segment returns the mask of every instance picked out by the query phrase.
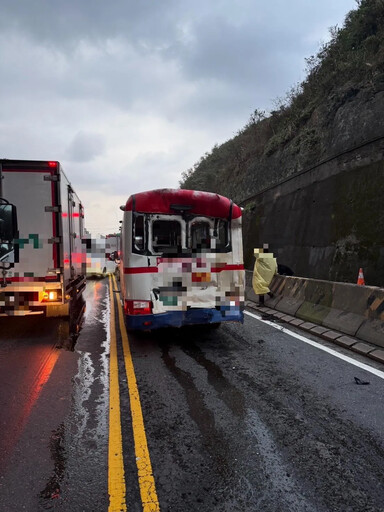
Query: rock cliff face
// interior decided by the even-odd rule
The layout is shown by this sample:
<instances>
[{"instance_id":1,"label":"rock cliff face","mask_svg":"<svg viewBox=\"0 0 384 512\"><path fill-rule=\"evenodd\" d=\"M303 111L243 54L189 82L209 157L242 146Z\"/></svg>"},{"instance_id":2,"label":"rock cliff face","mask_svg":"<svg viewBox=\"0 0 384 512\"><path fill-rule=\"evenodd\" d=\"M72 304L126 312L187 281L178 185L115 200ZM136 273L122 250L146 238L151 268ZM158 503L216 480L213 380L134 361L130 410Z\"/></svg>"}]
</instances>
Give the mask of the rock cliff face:
<instances>
[{"instance_id":1,"label":"rock cliff face","mask_svg":"<svg viewBox=\"0 0 384 512\"><path fill-rule=\"evenodd\" d=\"M366 280L371 285L384 286L384 118L378 114L384 111L384 90L361 90L356 95L332 111L332 122L320 132L319 144L323 149L322 154L306 168L314 153L310 151L303 155L294 154L295 140L269 158L269 177L279 175L280 183L262 179L264 172L259 170L248 171L243 182L234 186L235 193L231 195L244 206L244 247L246 267L251 268L253 263L252 250L266 242L277 255L279 262L290 267L296 275L340 281L356 282L359 268L363 268ZM259 185L263 189L253 194ZM291 172L295 164L298 168ZM243 186L249 182L251 187Z\"/></svg>"},{"instance_id":2,"label":"rock cliff face","mask_svg":"<svg viewBox=\"0 0 384 512\"><path fill-rule=\"evenodd\" d=\"M384 3L380 0L363 0L358 11L351 14L345 27L323 51L323 60L313 69L299 94L295 95L289 104L260 122L251 123L233 139L214 149L185 177L182 187L214 191L231 198L244 208L244 251L246 267L253 268L253 248L268 243L280 263L290 267L296 275L329 280L356 282L359 268L363 268L367 284L384 286L384 39ZM352 55L354 60L350 68L344 59Z\"/></svg>"}]
</instances>

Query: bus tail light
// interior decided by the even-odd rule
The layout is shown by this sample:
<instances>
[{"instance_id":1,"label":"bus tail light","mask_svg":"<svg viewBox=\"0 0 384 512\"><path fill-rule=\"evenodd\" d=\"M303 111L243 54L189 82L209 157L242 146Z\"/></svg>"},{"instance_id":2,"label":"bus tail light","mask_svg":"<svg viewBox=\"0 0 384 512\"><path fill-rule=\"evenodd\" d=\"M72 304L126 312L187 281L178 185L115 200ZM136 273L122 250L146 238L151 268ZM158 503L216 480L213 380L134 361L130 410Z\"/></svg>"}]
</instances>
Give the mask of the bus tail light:
<instances>
[{"instance_id":1,"label":"bus tail light","mask_svg":"<svg viewBox=\"0 0 384 512\"><path fill-rule=\"evenodd\" d=\"M124 310L125 314L132 315L147 315L152 313L152 305L151 301L128 300L125 300L124 306Z\"/></svg>"},{"instance_id":2,"label":"bus tail light","mask_svg":"<svg viewBox=\"0 0 384 512\"><path fill-rule=\"evenodd\" d=\"M199 283L207 283L211 281L211 273L207 272L192 272L192 282Z\"/></svg>"}]
</instances>

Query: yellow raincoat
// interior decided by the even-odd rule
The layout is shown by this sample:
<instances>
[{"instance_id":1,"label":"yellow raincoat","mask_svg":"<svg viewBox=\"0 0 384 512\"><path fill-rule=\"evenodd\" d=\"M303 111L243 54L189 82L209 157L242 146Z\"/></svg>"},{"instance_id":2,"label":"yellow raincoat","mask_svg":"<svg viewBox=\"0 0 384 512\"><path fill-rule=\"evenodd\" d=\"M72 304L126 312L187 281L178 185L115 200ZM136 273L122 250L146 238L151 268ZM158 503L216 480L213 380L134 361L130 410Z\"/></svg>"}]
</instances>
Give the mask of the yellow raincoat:
<instances>
[{"instance_id":1,"label":"yellow raincoat","mask_svg":"<svg viewBox=\"0 0 384 512\"><path fill-rule=\"evenodd\" d=\"M254 267L252 283L255 294L260 295L266 294L270 292L269 286L271 282L273 277L277 272L277 262L276 258L274 258L272 253L261 253L257 255Z\"/></svg>"}]
</instances>

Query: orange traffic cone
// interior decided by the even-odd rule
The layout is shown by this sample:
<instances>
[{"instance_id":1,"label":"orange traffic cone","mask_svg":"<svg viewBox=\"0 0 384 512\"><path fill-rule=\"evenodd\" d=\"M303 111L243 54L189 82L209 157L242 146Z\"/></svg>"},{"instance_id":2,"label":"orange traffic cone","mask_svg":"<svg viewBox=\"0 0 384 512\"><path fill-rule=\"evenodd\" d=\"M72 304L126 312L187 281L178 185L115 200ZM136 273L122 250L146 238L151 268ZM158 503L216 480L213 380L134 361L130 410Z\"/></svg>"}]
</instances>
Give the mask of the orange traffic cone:
<instances>
[{"instance_id":1,"label":"orange traffic cone","mask_svg":"<svg viewBox=\"0 0 384 512\"><path fill-rule=\"evenodd\" d=\"M365 282L362 268L360 268L359 271L357 283L357 285L365 285Z\"/></svg>"}]
</instances>

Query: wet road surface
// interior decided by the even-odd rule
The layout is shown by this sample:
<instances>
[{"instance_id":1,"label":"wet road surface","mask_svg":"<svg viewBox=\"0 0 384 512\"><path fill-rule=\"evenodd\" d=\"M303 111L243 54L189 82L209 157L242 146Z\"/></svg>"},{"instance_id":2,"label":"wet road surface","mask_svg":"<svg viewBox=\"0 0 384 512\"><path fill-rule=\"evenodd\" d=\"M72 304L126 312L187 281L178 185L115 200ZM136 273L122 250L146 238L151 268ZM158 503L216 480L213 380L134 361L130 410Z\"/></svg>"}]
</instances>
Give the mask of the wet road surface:
<instances>
[{"instance_id":1,"label":"wet road surface","mask_svg":"<svg viewBox=\"0 0 384 512\"><path fill-rule=\"evenodd\" d=\"M81 331L76 343L76 332L70 333L68 322L64 320L35 317L25 318L1 318L0 326L1 424L5 426L1 433L0 511L19 511L58 510L77 511L108 510L108 469L107 456L108 442L109 300L104 281L89 281L85 295L87 304ZM41 368L40 374L50 374L37 386L39 392L32 406L28 406L28 415L21 425L18 418L29 404L30 382L36 382ZM45 364L46 354L50 350L54 364ZM13 409L17 411L10 416L8 411ZM4 443L11 436L12 443Z\"/></svg>"},{"instance_id":2,"label":"wet road surface","mask_svg":"<svg viewBox=\"0 0 384 512\"><path fill-rule=\"evenodd\" d=\"M217 329L197 328L128 335L151 465L160 511L306 511L310 512L347 511L384 511L384 379L288 335L247 315L244 325L228 324ZM113 473L108 456L111 438L109 424L110 356L111 331L109 282L105 280L88 282L85 295L87 307L82 328L72 352L63 322L32 318L0 323L0 415L2 430L0 436L0 510L108 511L108 477ZM143 511L143 496L137 452L137 426L131 421L137 406L127 381L126 365L128 360L118 322L118 304L115 300L116 339L124 494L127 511ZM383 366L348 353L350 357L383 371ZM370 384L357 385L355 377ZM114 285L111 295L118 296ZM157 510L149 505L144 510ZM332 346L340 354L347 353Z\"/></svg>"},{"instance_id":3,"label":"wet road surface","mask_svg":"<svg viewBox=\"0 0 384 512\"><path fill-rule=\"evenodd\" d=\"M198 329L170 336L165 333L144 339L130 336L137 377L141 385L148 439L159 499L163 510L274 511L384 511L383 380L299 342L248 317L244 326L228 325L209 333ZM355 375L371 384L358 386L354 379Z\"/></svg>"}]
</instances>

